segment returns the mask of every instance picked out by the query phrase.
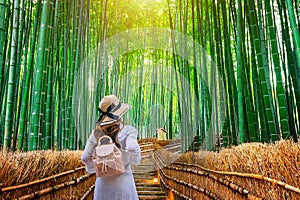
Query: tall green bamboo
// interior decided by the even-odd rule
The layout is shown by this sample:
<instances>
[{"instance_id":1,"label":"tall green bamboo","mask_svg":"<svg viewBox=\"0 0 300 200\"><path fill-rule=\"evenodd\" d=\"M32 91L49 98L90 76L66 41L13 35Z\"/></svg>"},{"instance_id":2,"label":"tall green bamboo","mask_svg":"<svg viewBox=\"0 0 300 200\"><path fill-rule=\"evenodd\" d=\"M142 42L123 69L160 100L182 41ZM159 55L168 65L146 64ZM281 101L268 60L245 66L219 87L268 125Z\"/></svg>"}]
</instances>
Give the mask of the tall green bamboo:
<instances>
[{"instance_id":1,"label":"tall green bamboo","mask_svg":"<svg viewBox=\"0 0 300 200\"><path fill-rule=\"evenodd\" d=\"M57 32L57 18L59 6L58 2L56 0L56 2L57 3L51 2L50 6L49 10L50 9L49 13L51 17L49 20L49 26L53 27L49 32L48 36L50 39L48 42L48 48L46 49L49 49L48 56L49 56L48 60L47 73L47 82L45 86L45 92L46 96L44 97L45 101L44 107L45 111L43 134L43 149L49 149L53 148L52 139L54 137L53 128L53 116L52 118L53 111L52 113L53 105L53 99L55 98L53 94L53 89L54 81L53 83L54 75L53 77L54 71L54 59L56 43L53 42L58 40L57 36L56 38Z\"/></svg>"},{"instance_id":2,"label":"tall green bamboo","mask_svg":"<svg viewBox=\"0 0 300 200\"><path fill-rule=\"evenodd\" d=\"M258 120L259 116L258 106L257 106L255 101L256 101L261 98L254 98L252 97L257 96L256 89L258 78L257 71L255 52L255 49L253 41L253 37L251 37L251 32L249 32L247 40L247 44L248 48L246 48L246 51L248 55L247 67L245 69L245 80L244 84L245 92L245 102L247 117L247 122L249 129L249 136L250 142L256 142L260 140L259 121L261 124L262 132L266 133L265 120L265 118L260 118L260 121ZM252 2L248 1L246 1L244 7L246 16L246 20L245 25L251 25L250 22L250 17L253 17L252 14L255 13L248 4ZM248 84L251 83L252 81L252 84ZM251 26L250 29L251 31Z\"/></svg>"},{"instance_id":3,"label":"tall green bamboo","mask_svg":"<svg viewBox=\"0 0 300 200\"><path fill-rule=\"evenodd\" d=\"M222 40L220 40L219 44L216 48L217 54L216 56L218 60L218 69L224 82L225 87L224 89L228 90L228 92L230 92L230 88L235 86L229 83L229 77L225 75L227 74L228 76L228 69L233 67L232 53L232 49L230 45L230 28L233 26L227 21L229 20L227 12L226 3L225 1L221 1L221 11L222 17L220 16L222 20L223 27L222 31L223 33L224 53L221 51L222 49L220 45L222 45ZM224 128L222 132L223 144L224 146L231 145L232 145L232 140L229 121L228 120L234 120L234 116L233 107L231 106L226 109L228 113L228 119L224 124ZM218 26L215 27L216 31L218 30ZM229 101L232 101L232 98L229 98ZM227 92L225 93L228 94Z\"/></svg>"},{"instance_id":4,"label":"tall green bamboo","mask_svg":"<svg viewBox=\"0 0 300 200\"><path fill-rule=\"evenodd\" d=\"M75 56L76 57L72 59L75 59L74 68L72 66L71 70L72 69L70 76L70 83L68 101L67 106L68 104L67 113L67 126L69 131L68 132L67 137L70 138L68 142L70 147L73 147L74 145L74 133L70 132L70 129L72 121L72 112L71 108L72 102L72 93L74 82L76 79L76 74L80 66L81 56L80 56L82 52L83 52L81 47L82 39L82 30L84 5L84 1L82 0L80 0L80 3L78 3L78 10L79 8L78 17L78 25L76 25L77 31L77 37L75 41L74 40L74 45L76 45L75 52L76 52Z\"/></svg>"},{"instance_id":5,"label":"tall green bamboo","mask_svg":"<svg viewBox=\"0 0 300 200\"><path fill-rule=\"evenodd\" d=\"M43 71L43 75L40 100L40 125L37 139L37 149L45 149L45 143L46 133L45 128L47 124L46 123L47 101L47 88L51 81L51 80L48 79L49 75L49 71L50 71L53 65L53 50L52 52L53 46L53 19L54 15L53 8L54 4L53 1L55 0L51 0L49 4L48 18L47 22L46 37L44 46L45 46L44 58Z\"/></svg>"},{"instance_id":6,"label":"tall green bamboo","mask_svg":"<svg viewBox=\"0 0 300 200\"><path fill-rule=\"evenodd\" d=\"M194 107L194 112L195 130L195 138L199 138L200 136L200 121L199 123L200 118L199 111L200 111L199 98L198 78L197 71L197 67L199 66L197 58L198 57L196 48L196 41L198 41L199 37L200 36L197 37L196 33L197 33L196 29L195 14L195 0L192 0L192 6L191 4L192 14L192 22L193 42L193 67L194 65L193 72L192 71L193 75L194 82L193 86L195 94L194 103L195 109ZM198 139L196 149L200 146L199 141ZM195 142L194 139L193 137L193 142ZM194 149L194 144L193 147Z\"/></svg>"},{"instance_id":7,"label":"tall green bamboo","mask_svg":"<svg viewBox=\"0 0 300 200\"><path fill-rule=\"evenodd\" d=\"M283 34L283 45L284 47L285 45L287 58L286 63L288 67L287 78L287 79L291 79L292 83L293 84L289 84L289 90L285 90L290 94L290 103L294 102L295 106L297 107L293 106L288 110L290 110L289 117L293 117L294 114L291 112L297 113L299 117L300 115L300 109L296 109L300 107L300 101L297 101L297 99L300 99L300 82L298 78L297 79L299 73L299 69L295 62L297 62L292 49L292 42L290 37L289 36L289 31L288 18L286 10L285 2L280 3L280 1L278 1L279 7L279 13L281 13L281 19ZM299 121L295 118L293 123L289 123L290 125L295 127L291 128L291 132L293 135L295 140L297 136L296 132L300 133L299 132ZM293 92L296 98L296 102L293 97ZM294 129L295 133L292 132L292 129Z\"/></svg>"},{"instance_id":8,"label":"tall green bamboo","mask_svg":"<svg viewBox=\"0 0 300 200\"><path fill-rule=\"evenodd\" d=\"M174 66L175 74L175 76L176 90L179 91L179 80L178 73L176 73L178 66L178 62L177 60L174 52L176 52L175 37L173 32L171 32L172 47L173 51L172 56L172 66ZM174 30L173 20L172 18L171 11L170 2L171 1L167 0L168 8L168 16L171 30ZM178 98L177 102L178 108L178 114L179 118L178 123L182 122L181 121L181 104L179 100L181 98L179 92L178 93ZM185 148L184 146L183 148Z\"/></svg>"},{"instance_id":9,"label":"tall green bamboo","mask_svg":"<svg viewBox=\"0 0 300 200\"><path fill-rule=\"evenodd\" d=\"M237 136L238 130L236 130L238 122L237 121L238 110L237 103L238 99L236 91L237 91L237 87L234 74L233 59L234 55L232 51L228 51L225 53L225 63L227 63L228 63L229 67L225 67L226 72L224 72L228 75L224 77L227 79L227 87L226 85L227 90L229 103L228 102L227 108L229 113L229 117L228 115L230 121L227 128L229 132L228 139L228 143L231 145L236 145L237 143ZM231 48L229 41L230 36L228 31L228 36L225 32L226 36L225 37L227 41L224 43L228 45L227 50ZM230 18L229 25L229 27L234 25L230 24L230 22L233 23L235 20L233 14L233 19L231 19ZM235 12L232 3L228 6L234 11L231 12ZM224 7L221 9L224 10ZM224 65L227 66L226 64Z\"/></svg>"},{"instance_id":10,"label":"tall green bamboo","mask_svg":"<svg viewBox=\"0 0 300 200\"><path fill-rule=\"evenodd\" d=\"M300 112L299 49L299 23L297 1L272 1L250 0L224 1L194 0L143 2L136 4L132 2L102 0L98 2L78 0L66 1L52 0L31 2L23 0L13 1L0 0L0 43L0 85L2 93L0 95L0 145L4 144L5 137L6 146L13 147L18 141L18 150L33 150L42 148L75 149L85 143L86 137L91 132L88 128L94 126L92 113L95 109L92 104L81 110L80 117L73 118L72 111L74 107L72 94L75 87L76 74L87 55L91 55L86 64L93 68L79 80L87 94L80 100L88 102L99 101L105 94L116 93L123 100L133 105L129 117L136 123L141 137L152 137L157 127L163 127L168 130L170 138L180 137L183 142L183 150L193 148L190 143L196 135L204 148L211 149L217 140L219 146L221 141L217 138L222 130L223 146L231 146L239 142L258 141L267 142L279 140L282 129L283 139L288 137L289 133L293 134L293 139L297 142L299 131L298 116ZM145 49L149 38L145 38L144 49L135 50L119 56L118 47L111 47L109 43L101 49L97 46L112 36L117 38L128 30L147 27L159 27L173 30L170 35L172 52L165 49ZM87 83L92 76L98 86L94 94ZM85 126L75 127L74 120L83 122ZM158 44L159 39L153 31L152 38ZM128 41L128 47L136 41ZM197 49L199 44L203 50ZM110 60L114 61L111 68ZM130 87L134 84L139 87Z\"/></svg>"},{"instance_id":11,"label":"tall green bamboo","mask_svg":"<svg viewBox=\"0 0 300 200\"><path fill-rule=\"evenodd\" d=\"M173 124L174 115L173 114L173 106L174 102L173 98L174 99L172 91L170 91L169 94L169 103L168 120L169 120L168 127L169 128L168 131L168 139L173 139L174 135ZM169 88L173 89L174 81L174 70L172 70L170 78L169 87ZM171 61L172 60L168 59L168 64L167 66L172 66L169 63L171 63Z\"/></svg>"},{"instance_id":12,"label":"tall green bamboo","mask_svg":"<svg viewBox=\"0 0 300 200\"><path fill-rule=\"evenodd\" d=\"M10 40L12 34L11 33L12 29L10 28L12 23L12 14L11 14L13 11L11 7L11 3L10 2L6 2L6 9L4 24L4 35L2 35L4 39L3 43L4 45L2 50L1 50L3 54L1 55L2 57L0 62L3 67L3 73L1 89L3 91L0 95L0 99L1 117L2 119L0 124L1 138L2 136L1 145L2 147L4 143L4 137L5 123L6 107L8 78L9 74L9 62L6 60L9 58L10 52L9 44ZM10 29L10 33L8 33L9 31Z\"/></svg>"},{"instance_id":13,"label":"tall green bamboo","mask_svg":"<svg viewBox=\"0 0 300 200\"><path fill-rule=\"evenodd\" d=\"M4 72L4 49L6 34L5 28L6 14L6 0L1 0L0 3L0 18L3 20L0 20L0 88L2 89L3 76ZM2 102L0 101L0 111L2 106L1 107Z\"/></svg>"},{"instance_id":14,"label":"tall green bamboo","mask_svg":"<svg viewBox=\"0 0 300 200\"><path fill-rule=\"evenodd\" d=\"M294 10L293 1L291 0L286 0L287 10L288 8L289 19L291 27L293 40L294 46L294 50L296 54L297 62L299 69L300 67L300 39L299 26L297 26Z\"/></svg>"},{"instance_id":15,"label":"tall green bamboo","mask_svg":"<svg viewBox=\"0 0 300 200\"><path fill-rule=\"evenodd\" d=\"M219 36L223 38L223 40L220 38L220 42L216 42L216 50L217 68L220 77L219 81L219 85L224 84L225 88L224 89L225 91L228 84L227 85L227 81L225 67L226 66L230 67L234 65L232 65L232 56L230 44L230 36L229 32L231 27L231 25L228 21L228 17L227 12L226 3L225 1L221 1L216 3L221 4L219 12L219 23L224 25L222 30L220 30ZM222 116L226 116L227 114L227 120L222 119L220 120L224 120L223 129L219 136L219 138L220 138L222 134L223 141L223 146L227 147L227 145L231 145L232 144L228 144L229 134L229 121L229 114L225 113L229 111L229 109L228 108L227 110L225 106L224 107L220 107L221 112L223 113ZM224 93L228 93L220 90L218 96L220 97L220 101L223 102L220 106L226 105L227 107L227 103L224 103L225 99ZM216 24L214 28L218 30L218 26ZM222 45L224 45L224 53L222 50ZM221 36L221 32L223 33Z\"/></svg>"},{"instance_id":16,"label":"tall green bamboo","mask_svg":"<svg viewBox=\"0 0 300 200\"><path fill-rule=\"evenodd\" d=\"M283 88L283 84L281 75L282 71L283 70L279 67L281 66L279 59L278 48L276 34L275 29L276 31L275 23L273 20L273 18L270 3L269 1L265 1L266 17L267 17L266 21L266 25L268 29L268 33L270 40L269 38L271 45L271 53L274 66L274 68L276 76L276 90L278 102L280 119L281 130L282 132L282 136L285 140L290 134L289 125L288 123L289 119L287 111L285 92Z\"/></svg>"},{"instance_id":17,"label":"tall green bamboo","mask_svg":"<svg viewBox=\"0 0 300 200\"><path fill-rule=\"evenodd\" d=\"M41 19L41 24L39 34L38 48L37 55L37 61L36 63L34 75L35 75L35 79L33 83L34 87L33 94L32 111L31 116L32 114L32 121L30 127L30 143L29 150L36 150L38 147L38 136L41 118L41 96L43 85L42 86L44 76L43 75L43 71L44 71L43 67L45 62L45 46L47 33L48 21L49 15L48 17L49 10L50 0L45 0L43 5Z\"/></svg>"},{"instance_id":18,"label":"tall green bamboo","mask_svg":"<svg viewBox=\"0 0 300 200\"><path fill-rule=\"evenodd\" d=\"M236 1L238 5L237 12L238 10L237 17L236 41L236 45L237 61L237 84L238 104L238 112L239 124L238 122L239 128L239 142L242 143L245 141L244 130L244 110L243 83L242 76L244 65L243 67L242 48L242 24L241 26L242 20L242 4L241 0Z\"/></svg>"},{"instance_id":19,"label":"tall green bamboo","mask_svg":"<svg viewBox=\"0 0 300 200\"><path fill-rule=\"evenodd\" d=\"M203 146L205 138L206 128L205 113L205 95L204 95L206 91L205 85L204 83L207 77L207 72L205 64L206 60L205 55L204 57L204 52L200 51L200 55L198 55L199 59L199 67L202 72L202 69L204 73L200 75L199 84L199 113L199 128L200 132L198 140L198 144L200 142L201 145L203 149ZM197 6L197 13L198 37L198 41L201 47L204 50L206 46L206 42L205 37L206 39L205 30L205 26L204 19L206 16L203 11L203 1L201 1L197 0L196 4Z\"/></svg>"},{"instance_id":20,"label":"tall green bamboo","mask_svg":"<svg viewBox=\"0 0 300 200\"><path fill-rule=\"evenodd\" d=\"M64 138L66 131L66 88L67 74L68 66L70 66L71 60L71 48L70 39L71 35L70 33L72 28L71 26L71 22L72 18L71 13L73 3L72 2L74 1L67 1L62 4L62 8L65 14L63 17L62 26L60 33L62 40L63 45L64 47L61 52L61 56L59 58L60 64L61 62L61 67L58 68L57 72L58 76L57 85L59 93L58 96L59 105L58 116L59 116L58 121L59 127L58 125L57 136L57 148L59 149L63 149L64 147Z\"/></svg>"},{"instance_id":21,"label":"tall green bamboo","mask_svg":"<svg viewBox=\"0 0 300 200\"><path fill-rule=\"evenodd\" d=\"M20 124L18 142L18 150L27 149L27 141L25 144L24 139L25 137L26 139L27 133L26 128L27 130L28 114L29 110L30 112L29 94L31 93L31 89L33 74L34 59L36 43L38 26L41 12L41 1L38 1L36 5L36 10L33 27L33 32L30 39L30 47L28 61L27 66L23 67L27 67L27 71L24 86L24 91L22 100L21 105L21 109Z\"/></svg>"},{"instance_id":22,"label":"tall green bamboo","mask_svg":"<svg viewBox=\"0 0 300 200\"><path fill-rule=\"evenodd\" d=\"M254 96L258 98L254 98L256 110L256 119L259 119L259 126L260 130L261 131L257 130L256 134L259 139L260 136L260 141L264 142L268 142L269 138L269 133L268 124L266 123L267 119L266 117L261 86L258 75L258 62L261 63L262 61L261 52L260 54L259 38L258 33L255 31L258 31L256 22L257 18L255 4L254 6L254 1L246 1L248 10L248 17L246 18L248 21L250 32L250 40L251 50L251 54L252 76L254 95Z\"/></svg>"},{"instance_id":23,"label":"tall green bamboo","mask_svg":"<svg viewBox=\"0 0 300 200\"><path fill-rule=\"evenodd\" d=\"M0 120L1 128L0 126L1 134L0 133L1 138L0 147L3 148L4 144L4 129L5 121L5 117L2 116L5 116L6 106L6 96L7 98L6 94L3 98L3 103L1 104L3 104L2 108L3 108L1 112L1 119L0 117L1 122ZM6 93L6 90L3 91Z\"/></svg>"},{"instance_id":24,"label":"tall green bamboo","mask_svg":"<svg viewBox=\"0 0 300 200\"><path fill-rule=\"evenodd\" d=\"M1 33L0 38L1 36L0 42L2 46L0 50L0 69L1 77L0 82L0 86L2 93L1 95L0 93L0 147L4 146L3 145L4 132L4 128L5 120L2 120L5 118L4 107L5 106L4 101L5 95L3 94L6 94L5 89L5 82L6 76L4 75L6 70L5 71L5 66L3 61L4 59L4 55L3 55L5 51L4 50L3 44L5 44L5 40L3 36L4 36L5 32L3 28L3 31L1 28ZM4 20L2 21L1 19L1 22L4 22Z\"/></svg>"},{"instance_id":25,"label":"tall green bamboo","mask_svg":"<svg viewBox=\"0 0 300 200\"><path fill-rule=\"evenodd\" d=\"M29 39L29 29L28 24L30 23L25 23L25 20L29 21L30 14L28 14L31 7L31 2L29 2L26 6L26 1L22 1L20 5L20 18L18 38L18 42L17 57L16 66L19 66L16 71L17 76L15 78L17 81L15 85L15 96L14 94L15 101L18 106L16 109L15 116L14 126L13 130L15 130L15 133L13 135L13 140L12 149L14 152L17 148L17 144L18 132L20 122L21 108L20 103L21 105L22 98L18 98L23 96L23 88L27 71L26 67L24 66L24 62L27 62L28 47ZM21 66L23 65L24 67Z\"/></svg>"},{"instance_id":26,"label":"tall green bamboo","mask_svg":"<svg viewBox=\"0 0 300 200\"><path fill-rule=\"evenodd\" d=\"M23 145L24 133L25 119L24 119L26 114L27 117L27 109L28 93L29 87L28 89L29 79L32 71L30 67L28 65L28 61L29 55L31 51L29 45L30 38L29 34L32 28L32 18L33 3L28 3L27 15L26 20L28 23L27 22L25 26L24 43L24 49L25 47L24 56L23 69L21 85L21 94L22 98L20 99L18 113L19 111L18 119L17 121L15 130L17 130L17 134L15 134L14 142L14 146L15 146L18 141L18 145L17 149L22 151ZM26 104L25 108L24 109L24 104ZM22 60L20 57L20 61Z\"/></svg>"},{"instance_id":27,"label":"tall green bamboo","mask_svg":"<svg viewBox=\"0 0 300 200\"><path fill-rule=\"evenodd\" d=\"M66 93L62 96L65 105L63 109L64 109L64 114L62 115L64 122L64 127L63 125L64 130L62 133L62 148L66 150L69 145L70 133L70 116L69 109L71 105L71 101L69 99L69 95L71 95L70 89L73 84L73 79L74 73L77 57L76 57L78 49L77 50L78 38L78 34L80 29L81 31L81 27L79 27L79 21L81 20L79 16L80 10L80 2L75 0L72 5L72 6L74 10L73 12L74 16L72 20L73 23L71 25L74 32L73 34L70 34L70 46L71 50L70 55L70 67L65 66L66 74L67 72L65 81L66 79L65 89Z\"/></svg>"},{"instance_id":28,"label":"tall green bamboo","mask_svg":"<svg viewBox=\"0 0 300 200\"><path fill-rule=\"evenodd\" d=\"M137 121L138 127L140 127L139 132L143 131L142 129L142 125L144 123L140 120L139 119L142 119L143 112L142 114L143 106L143 95L142 90L143 92L143 86L142 88L143 83L144 75L143 77L144 71L144 59L145 57L143 53L140 59L141 65L139 72L137 70L137 73L139 73L138 78L139 79L138 86L139 86L138 91L138 104L137 119L138 119ZM146 45L144 42L144 46Z\"/></svg>"},{"instance_id":29,"label":"tall green bamboo","mask_svg":"<svg viewBox=\"0 0 300 200\"><path fill-rule=\"evenodd\" d=\"M4 148L11 148L11 142L13 130L14 114L15 98L15 85L17 80L15 79L16 73L16 68L19 66L16 66L17 57L18 41L19 18L20 2L19 0L15 0L14 3L12 31L11 45L10 50L10 58L9 73L8 82L7 97L7 101L5 121L4 145Z\"/></svg>"},{"instance_id":30,"label":"tall green bamboo","mask_svg":"<svg viewBox=\"0 0 300 200\"><path fill-rule=\"evenodd\" d=\"M254 43L256 59L256 65L254 65L255 69L257 64L258 76L260 77L256 80L260 81L255 85L259 87L258 92L262 91L261 95L258 93L258 99L263 97L263 101L258 101L258 107L260 114L261 121L263 120L264 112L266 113L267 129L267 133L272 134L271 138L272 142L278 140L279 136L277 125L274 114L274 109L272 95L270 87L269 71L268 66L268 62L266 53L266 49L264 41L264 36L261 19L260 13L257 15L255 6L254 1L250 1L248 5L249 5L249 12L251 17L249 17L250 21L250 28L252 40L250 41ZM265 136L261 137L266 138L268 142L270 139L270 135ZM264 129L261 125L262 131ZM262 134L266 134L264 131Z\"/></svg>"}]
</instances>

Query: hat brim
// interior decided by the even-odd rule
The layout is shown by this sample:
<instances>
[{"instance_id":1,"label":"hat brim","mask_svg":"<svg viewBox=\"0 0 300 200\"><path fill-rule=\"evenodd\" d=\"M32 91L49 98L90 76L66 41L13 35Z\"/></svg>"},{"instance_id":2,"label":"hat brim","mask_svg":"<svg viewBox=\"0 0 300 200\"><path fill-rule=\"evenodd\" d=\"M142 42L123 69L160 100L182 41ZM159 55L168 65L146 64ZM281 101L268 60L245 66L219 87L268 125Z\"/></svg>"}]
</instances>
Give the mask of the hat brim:
<instances>
[{"instance_id":1,"label":"hat brim","mask_svg":"<svg viewBox=\"0 0 300 200\"><path fill-rule=\"evenodd\" d=\"M120 107L121 108L119 108L115 111L113 111L109 112L116 116L118 116L118 119L122 118L122 116L132 107L128 104L122 103ZM111 118L107 116L106 115L100 123L101 126L111 124L117 121L117 120Z\"/></svg>"}]
</instances>

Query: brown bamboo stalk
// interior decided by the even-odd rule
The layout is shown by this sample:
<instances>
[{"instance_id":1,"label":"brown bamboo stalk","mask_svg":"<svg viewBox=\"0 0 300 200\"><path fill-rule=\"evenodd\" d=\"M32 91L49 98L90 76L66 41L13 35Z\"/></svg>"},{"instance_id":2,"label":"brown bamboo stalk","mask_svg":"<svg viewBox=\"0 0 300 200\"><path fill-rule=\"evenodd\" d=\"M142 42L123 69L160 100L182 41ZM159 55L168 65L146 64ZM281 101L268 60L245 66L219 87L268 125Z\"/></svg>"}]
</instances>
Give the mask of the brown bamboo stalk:
<instances>
[{"instance_id":1,"label":"brown bamboo stalk","mask_svg":"<svg viewBox=\"0 0 300 200\"><path fill-rule=\"evenodd\" d=\"M49 193L62 188L72 185L76 184L82 181L92 175L88 174L87 174L82 176L81 176L71 181L59 184L60 185L57 185L43 189L36 192L30 193L32 194L22 196L17 198L19 200L25 200L35 198L41 196L42 196Z\"/></svg>"},{"instance_id":2,"label":"brown bamboo stalk","mask_svg":"<svg viewBox=\"0 0 300 200\"><path fill-rule=\"evenodd\" d=\"M217 196L210 191L204 188L199 187L181 180L177 179L173 177L168 176L163 170L163 168L164 167L159 167L159 170L160 174L161 174L168 179L173 181L177 183L193 189L215 199L220 199ZM158 161L159 162L162 163L163 162L161 158L158 157L158 153L154 154L156 155L155 158L158 158ZM157 161L156 159L155 159L154 160L156 163ZM161 166L161 164L157 164L159 165ZM162 177L161 175L160 177Z\"/></svg>"},{"instance_id":3,"label":"brown bamboo stalk","mask_svg":"<svg viewBox=\"0 0 300 200\"><path fill-rule=\"evenodd\" d=\"M79 167L73 170L68 170L70 171L63 172L59 174L54 175L49 177L34 181L28 183L22 184L16 186L12 186L4 188L1 188L1 192L5 192L14 190L19 189L25 187L26 187L37 184L53 179L58 177L70 174L82 169L85 169L85 166L81 166L83 167Z\"/></svg>"},{"instance_id":4,"label":"brown bamboo stalk","mask_svg":"<svg viewBox=\"0 0 300 200\"><path fill-rule=\"evenodd\" d=\"M140 148L151 146L153 146L154 143L152 142L148 142L146 143L139 143Z\"/></svg>"},{"instance_id":5,"label":"brown bamboo stalk","mask_svg":"<svg viewBox=\"0 0 300 200\"><path fill-rule=\"evenodd\" d=\"M174 177L168 176L161 168L160 170L161 174L168 179L173 181L179 184L184 185L184 186L192 189L202 193L214 199L218 200L219 198L212 192L204 188L202 188L198 186L196 186L190 183L188 183L184 181L178 179ZM161 175L160 177L162 177Z\"/></svg>"},{"instance_id":6,"label":"brown bamboo stalk","mask_svg":"<svg viewBox=\"0 0 300 200\"><path fill-rule=\"evenodd\" d=\"M147 150L142 150L141 153L145 153L150 152L155 150L153 149L145 149Z\"/></svg>"},{"instance_id":7,"label":"brown bamboo stalk","mask_svg":"<svg viewBox=\"0 0 300 200\"><path fill-rule=\"evenodd\" d=\"M93 184L86 192L81 198L80 200L82 200L86 199L89 194L94 190L95 186L95 184Z\"/></svg>"},{"instance_id":8,"label":"brown bamboo stalk","mask_svg":"<svg viewBox=\"0 0 300 200\"><path fill-rule=\"evenodd\" d=\"M300 194L300 189L288 184L278 180L266 177L262 175L256 174L243 173L237 172L233 172L217 171L206 168L198 165L193 164L189 164L177 162L173 164L182 164L182 165L198 167L203 170L206 171L208 171L214 173L223 175L236 176L248 178L250 178L262 180L273 183L274 184L279 185L285 188L285 189L293 191L299 194Z\"/></svg>"},{"instance_id":9,"label":"brown bamboo stalk","mask_svg":"<svg viewBox=\"0 0 300 200\"><path fill-rule=\"evenodd\" d=\"M177 171L188 172L199 175L208 177L215 180L216 181L230 188L236 192L238 192L242 195L248 197L249 195L249 191L246 189L236 184L225 179L206 172L193 169L184 167L182 168L171 166L167 166L168 169L172 169ZM185 164L184 166L186 166Z\"/></svg>"},{"instance_id":10,"label":"brown bamboo stalk","mask_svg":"<svg viewBox=\"0 0 300 200\"><path fill-rule=\"evenodd\" d=\"M256 197L248 193L250 192L244 188L233 183L220 177L218 177L203 171L192 169L185 166L196 166L192 164L180 163L177 162L173 164L179 164L184 166L186 167L181 168L168 165L167 166L163 163L163 159L162 158L158 152L156 152L154 161L159 168L162 173L167 176L162 169L168 169L178 171L188 172L193 173L199 175L208 177L230 188L236 192L238 192L249 199L254 199L258 200L262 198ZM185 182L181 180L179 180L175 182L177 182L186 186L194 189L207 195L211 195L211 192L207 190L191 184ZM173 179L171 176L171 180ZM167 167L162 167L165 166Z\"/></svg>"},{"instance_id":11,"label":"brown bamboo stalk","mask_svg":"<svg viewBox=\"0 0 300 200\"><path fill-rule=\"evenodd\" d=\"M173 192L178 196L184 199L188 200L192 200L192 199L179 192L175 189L170 187L171 186L168 186L164 180L164 179L161 178L160 180L161 182L164 186L165 187Z\"/></svg>"}]
</instances>

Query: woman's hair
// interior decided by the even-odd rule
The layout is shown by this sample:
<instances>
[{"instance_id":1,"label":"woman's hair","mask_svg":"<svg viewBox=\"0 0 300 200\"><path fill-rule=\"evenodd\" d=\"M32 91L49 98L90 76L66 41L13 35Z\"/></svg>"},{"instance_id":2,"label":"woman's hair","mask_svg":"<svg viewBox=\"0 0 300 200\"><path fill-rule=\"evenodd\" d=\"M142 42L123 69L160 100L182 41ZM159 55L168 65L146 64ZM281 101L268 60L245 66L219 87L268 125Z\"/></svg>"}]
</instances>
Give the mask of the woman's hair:
<instances>
[{"instance_id":1,"label":"woman's hair","mask_svg":"<svg viewBox=\"0 0 300 200\"><path fill-rule=\"evenodd\" d=\"M116 140L117 136L121 129L120 128L120 124L122 123L118 122L114 122L114 123L102 126L96 126L95 131L96 132L98 132L102 135L99 135L100 137L104 135L105 135L109 136L116 145L116 146L120 148L120 146Z\"/></svg>"}]
</instances>

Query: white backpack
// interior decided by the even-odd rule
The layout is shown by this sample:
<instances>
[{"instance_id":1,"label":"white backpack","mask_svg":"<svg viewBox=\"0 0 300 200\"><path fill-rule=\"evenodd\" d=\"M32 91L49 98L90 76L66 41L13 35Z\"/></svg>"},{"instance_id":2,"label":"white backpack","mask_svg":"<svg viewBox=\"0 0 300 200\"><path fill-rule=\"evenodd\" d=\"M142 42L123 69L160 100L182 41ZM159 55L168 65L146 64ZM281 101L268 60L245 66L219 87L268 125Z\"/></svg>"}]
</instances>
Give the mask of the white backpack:
<instances>
[{"instance_id":1,"label":"white backpack","mask_svg":"<svg viewBox=\"0 0 300 200\"><path fill-rule=\"evenodd\" d=\"M125 170L125 167L123 158L121 150L115 145L110 137L105 135L99 138L98 143L94 151L93 157L93 161L96 172L96 176L99 177L104 177L122 174ZM103 144L100 142L106 141L110 141L107 143Z\"/></svg>"}]
</instances>

